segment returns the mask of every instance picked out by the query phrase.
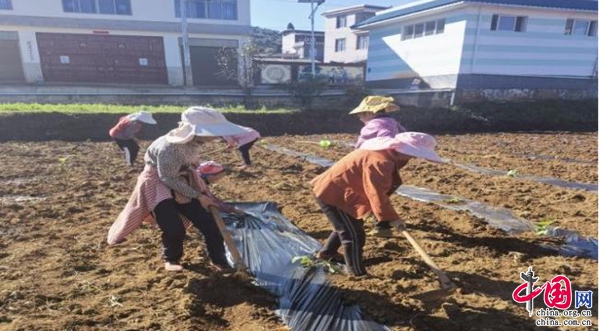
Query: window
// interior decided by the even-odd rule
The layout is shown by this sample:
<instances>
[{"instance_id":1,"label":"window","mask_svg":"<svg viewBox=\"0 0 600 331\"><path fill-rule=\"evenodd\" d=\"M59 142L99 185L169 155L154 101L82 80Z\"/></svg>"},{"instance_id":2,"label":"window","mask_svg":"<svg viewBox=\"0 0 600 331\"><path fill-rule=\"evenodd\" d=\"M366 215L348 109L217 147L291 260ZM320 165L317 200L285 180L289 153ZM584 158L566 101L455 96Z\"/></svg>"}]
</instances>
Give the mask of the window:
<instances>
[{"instance_id":1,"label":"window","mask_svg":"<svg viewBox=\"0 0 600 331\"><path fill-rule=\"evenodd\" d=\"M597 20L585 20L567 19L564 34L567 35L595 36L597 35Z\"/></svg>"},{"instance_id":2,"label":"window","mask_svg":"<svg viewBox=\"0 0 600 331\"><path fill-rule=\"evenodd\" d=\"M192 18L216 19L227 20L237 20L237 0L188 0L187 17ZM175 7L176 17L181 17L180 4L180 0L175 0Z\"/></svg>"},{"instance_id":3,"label":"window","mask_svg":"<svg viewBox=\"0 0 600 331\"><path fill-rule=\"evenodd\" d=\"M342 28L347 26L347 16L337 16L336 19L336 28Z\"/></svg>"},{"instance_id":4,"label":"window","mask_svg":"<svg viewBox=\"0 0 600 331\"><path fill-rule=\"evenodd\" d=\"M519 16L501 15L495 14L492 16L491 29L493 31L506 31L525 32L526 28L527 18L526 16Z\"/></svg>"},{"instance_id":5,"label":"window","mask_svg":"<svg viewBox=\"0 0 600 331\"><path fill-rule=\"evenodd\" d=\"M357 44L356 49L368 49L368 45L369 37L367 36L357 36Z\"/></svg>"},{"instance_id":6,"label":"window","mask_svg":"<svg viewBox=\"0 0 600 331\"><path fill-rule=\"evenodd\" d=\"M105 14L122 15L131 15L131 5L130 0L62 0L64 12Z\"/></svg>"},{"instance_id":7,"label":"window","mask_svg":"<svg viewBox=\"0 0 600 331\"><path fill-rule=\"evenodd\" d=\"M11 0L0 0L0 10L4 9L7 10L13 10Z\"/></svg>"},{"instance_id":8,"label":"window","mask_svg":"<svg viewBox=\"0 0 600 331\"><path fill-rule=\"evenodd\" d=\"M419 38L425 36L440 34L444 32L445 26L445 19L440 19L433 21L429 21L412 25L405 26L404 31L402 36L402 40Z\"/></svg>"},{"instance_id":9,"label":"window","mask_svg":"<svg viewBox=\"0 0 600 331\"><path fill-rule=\"evenodd\" d=\"M346 39L344 38L340 39L336 39L335 42L335 52L342 52L346 50Z\"/></svg>"}]
</instances>

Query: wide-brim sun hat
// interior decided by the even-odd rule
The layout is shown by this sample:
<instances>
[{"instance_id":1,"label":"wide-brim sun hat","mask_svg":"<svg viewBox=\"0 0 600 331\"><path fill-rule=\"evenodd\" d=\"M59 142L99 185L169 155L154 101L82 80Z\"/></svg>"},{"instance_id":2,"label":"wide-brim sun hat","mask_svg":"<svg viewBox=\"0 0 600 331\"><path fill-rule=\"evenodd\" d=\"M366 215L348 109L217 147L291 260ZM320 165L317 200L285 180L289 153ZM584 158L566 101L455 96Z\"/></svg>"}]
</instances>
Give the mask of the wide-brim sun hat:
<instances>
[{"instance_id":1,"label":"wide-brim sun hat","mask_svg":"<svg viewBox=\"0 0 600 331\"><path fill-rule=\"evenodd\" d=\"M151 124L155 124L157 123L154 119L151 113L150 113L146 111L139 111L139 112L128 115L127 116L130 120L143 122L144 123Z\"/></svg>"},{"instance_id":2,"label":"wide-brim sun hat","mask_svg":"<svg viewBox=\"0 0 600 331\"><path fill-rule=\"evenodd\" d=\"M215 137L237 135L247 132L244 128L228 121L223 114L216 110L204 107L191 107L182 113L181 120L178 128L171 130L167 135L167 140L171 143L186 143L192 140L194 136Z\"/></svg>"},{"instance_id":3,"label":"wide-brim sun hat","mask_svg":"<svg viewBox=\"0 0 600 331\"><path fill-rule=\"evenodd\" d=\"M399 106L394 103L394 99L392 97L378 96L366 96L361 102L358 107L352 110L349 114L355 114L368 112L373 113L382 112L380 111L389 112L397 111L400 109Z\"/></svg>"},{"instance_id":4,"label":"wide-brim sun hat","mask_svg":"<svg viewBox=\"0 0 600 331\"><path fill-rule=\"evenodd\" d=\"M359 149L368 150L395 150L403 154L437 163L446 163L435 151L435 148L437 143L434 137L425 133L415 132L404 132L396 135L393 138L389 137L378 137L367 140L361 145Z\"/></svg>"}]
</instances>

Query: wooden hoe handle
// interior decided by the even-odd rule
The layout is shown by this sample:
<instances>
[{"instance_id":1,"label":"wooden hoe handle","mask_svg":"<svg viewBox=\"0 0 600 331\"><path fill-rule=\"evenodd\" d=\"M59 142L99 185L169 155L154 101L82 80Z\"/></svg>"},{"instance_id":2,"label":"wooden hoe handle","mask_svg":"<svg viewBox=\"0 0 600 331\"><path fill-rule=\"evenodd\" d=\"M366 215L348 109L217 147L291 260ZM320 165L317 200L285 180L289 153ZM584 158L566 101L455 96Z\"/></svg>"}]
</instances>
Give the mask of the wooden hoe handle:
<instances>
[{"instance_id":1,"label":"wooden hoe handle","mask_svg":"<svg viewBox=\"0 0 600 331\"><path fill-rule=\"evenodd\" d=\"M440 268L436 264L420 245L405 229L400 232L403 234L413 247L419 254L427 265L428 265L432 272L436 274L441 284L442 289L453 289L457 287Z\"/></svg>"},{"instance_id":2,"label":"wooden hoe handle","mask_svg":"<svg viewBox=\"0 0 600 331\"><path fill-rule=\"evenodd\" d=\"M234 267L238 270L246 270L247 268L241 257L233 240L226 228L223 220L217 208L212 205L209 209L220 231L225 243L231 254L234 262Z\"/></svg>"}]
</instances>

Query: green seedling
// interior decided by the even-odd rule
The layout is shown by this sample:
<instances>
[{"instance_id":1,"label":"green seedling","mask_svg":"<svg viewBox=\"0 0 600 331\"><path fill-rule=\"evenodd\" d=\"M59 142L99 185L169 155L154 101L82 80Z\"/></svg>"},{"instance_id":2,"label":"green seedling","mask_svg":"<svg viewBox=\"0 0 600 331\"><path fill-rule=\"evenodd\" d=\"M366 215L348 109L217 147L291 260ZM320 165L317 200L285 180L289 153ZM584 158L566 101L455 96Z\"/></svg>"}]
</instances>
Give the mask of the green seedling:
<instances>
[{"instance_id":1,"label":"green seedling","mask_svg":"<svg viewBox=\"0 0 600 331\"><path fill-rule=\"evenodd\" d=\"M446 203L453 204L459 204L463 202L463 200L459 197L455 196L449 199L445 200Z\"/></svg>"},{"instance_id":2,"label":"green seedling","mask_svg":"<svg viewBox=\"0 0 600 331\"><path fill-rule=\"evenodd\" d=\"M515 177L517 177L518 173L519 172L515 169L512 169L507 172L506 176L514 178Z\"/></svg>"},{"instance_id":3,"label":"green seedling","mask_svg":"<svg viewBox=\"0 0 600 331\"><path fill-rule=\"evenodd\" d=\"M536 233L536 234L541 236L546 235L547 231L549 226L555 223L555 221L553 220L547 219L535 223Z\"/></svg>"},{"instance_id":4,"label":"green seedling","mask_svg":"<svg viewBox=\"0 0 600 331\"><path fill-rule=\"evenodd\" d=\"M327 148L331 146L332 144L332 142L328 140L321 140L319 143L320 146L324 148Z\"/></svg>"},{"instance_id":5,"label":"green seedling","mask_svg":"<svg viewBox=\"0 0 600 331\"><path fill-rule=\"evenodd\" d=\"M303 255L305 256L298 256L294 257L291 261L293 264L300 261L300 265L306 268L322 267L324 270L332 274L336 273L337 271L336 269L331 262L327 261L317 260L314 259L309 256Z\"/></svg>"}]
</instances>

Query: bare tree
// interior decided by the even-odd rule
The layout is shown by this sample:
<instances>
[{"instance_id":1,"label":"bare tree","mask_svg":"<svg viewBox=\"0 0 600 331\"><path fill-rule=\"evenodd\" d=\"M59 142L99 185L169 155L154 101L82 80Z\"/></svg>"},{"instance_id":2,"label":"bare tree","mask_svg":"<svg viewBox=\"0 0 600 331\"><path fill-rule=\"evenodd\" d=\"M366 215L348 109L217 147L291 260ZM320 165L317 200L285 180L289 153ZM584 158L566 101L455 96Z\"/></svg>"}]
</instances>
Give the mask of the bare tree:
<instances>
[{"instance_id":1,"label":"bare tree","mask_svg":"<svg viewBox=\"0 0 600 331\"><path fill-rule=\"evenodd\" d=\"M244 106L247 108L254 108L251 102L252 93L255 86L255 77L260 71L261 66L258 60L259 56L259 48L252 40L241 45L238 49L232 48L222 48L217 53L217 64L219 68L217 76L227 79L237 79L238 82L244 93Z\"/></svg>"}]
</instances>

